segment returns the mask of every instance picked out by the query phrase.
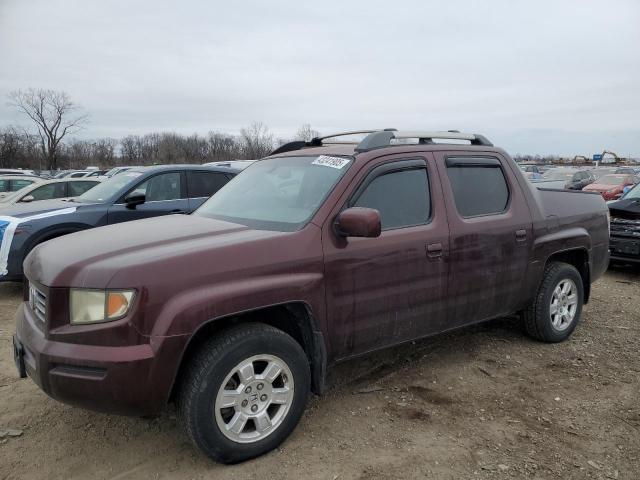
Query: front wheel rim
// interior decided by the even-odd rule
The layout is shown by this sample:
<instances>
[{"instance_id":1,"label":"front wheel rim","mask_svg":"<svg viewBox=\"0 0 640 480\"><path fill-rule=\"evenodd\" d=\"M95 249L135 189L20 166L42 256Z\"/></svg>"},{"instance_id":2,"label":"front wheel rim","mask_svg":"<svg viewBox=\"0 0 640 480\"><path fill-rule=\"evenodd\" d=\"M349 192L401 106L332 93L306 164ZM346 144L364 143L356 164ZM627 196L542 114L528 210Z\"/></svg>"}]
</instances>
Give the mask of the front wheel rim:
<instances>
[{"instance_id":1,"label":"front wheel rim","mask_svg":"<svg viewBox=\"0 0 640 480\"><path fill-rule=\"evenodd\" d=\"M288 366L280 357L265 354L253 356L239 363L231 370L222 383L215 400L215 420L220 431L229 439L238 443L253 443L264 439L279 427L286 417L293 402L294 392L294 378Z\"/></svg>"},{"instance_id":2,"label":"front wheel rim","mask_svg":"<svg viewBox=\"0 0 640 480\"><path fill-rule=\"evenodd\" d=\"M553 328L558 331L565 331L572 323L576 315L578 307L578 292L577 287L574 281L570 279L563 279L557 285L552 294L550 305L550 318Z\"/></svg>"}]
</instances>

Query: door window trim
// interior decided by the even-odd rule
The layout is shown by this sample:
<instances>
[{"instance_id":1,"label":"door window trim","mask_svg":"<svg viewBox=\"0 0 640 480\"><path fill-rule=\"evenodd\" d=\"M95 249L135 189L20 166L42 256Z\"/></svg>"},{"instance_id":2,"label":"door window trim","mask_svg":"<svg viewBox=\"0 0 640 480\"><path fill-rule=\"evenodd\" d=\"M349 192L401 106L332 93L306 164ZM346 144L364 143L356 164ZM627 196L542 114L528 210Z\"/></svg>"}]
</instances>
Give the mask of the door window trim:
<instances>
[{"instance_id":1,"label":"door window trim","mask_svg":"<svg viewBox=\"0 0 640 480\"><path fill-rule=\"evenodd\" d=\"M507 214L510 210L513 196L510 181L502 163L497 157L489 156L480 156L476 155L470 156L462 156L459 154L445 155L445 167L448 182L456 213L461 219L473 219L477 218L490 217ZM448 168L464 168L467 167L476 167L499 168L503 176L507 190L508 198L505 207L502 211L498 212L466 216L459 211L455 195L448 172Z\"/></svg>"},{"instance_id":2,"label":"door window trim","mask_svg":"<svg viewBox=\"0 0 640 480\"><path fill-rule=\"evenodd\" d=\"M374 180L387 174L412 170L425 170L427 183L427 190L429 202L429 215L425 223L422 223L391 228L382 229L382 233L392 231L429 225L433 219L433 203L431 183L431 176L426 159L418 157L419 158L394 159L370 168L357 186L349 196L340 212L352 207L366 189Z\"/></svg>"}]
</instances>

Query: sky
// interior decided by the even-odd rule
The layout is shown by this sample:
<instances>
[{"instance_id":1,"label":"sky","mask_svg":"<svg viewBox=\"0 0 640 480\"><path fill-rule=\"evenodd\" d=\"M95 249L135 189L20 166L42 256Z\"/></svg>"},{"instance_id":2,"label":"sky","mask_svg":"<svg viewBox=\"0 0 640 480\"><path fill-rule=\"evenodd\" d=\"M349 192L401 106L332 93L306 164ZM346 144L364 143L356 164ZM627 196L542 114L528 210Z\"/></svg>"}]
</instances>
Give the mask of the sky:
<instances>
[{"instance_id":1,"label":"sky","mask_svg":"<svg viewBox=\"0 0 640 480\"><path fill-rule=\"evenodd\" d=\"M232 133L256 120L265 123L277 137L289 138L305 122L321 132L390 127L411 130L457 130L480 133L513 154L589 155L608 149L622 155L640 156L640 0L506 0L288 1L104 0L0 0L0 126L29 124L5 101L9 91L28 87L64 90L90 114L90 123L77 136L87 139L164 131L204 134L211 130Z\"/></svg>"}]
</instances>

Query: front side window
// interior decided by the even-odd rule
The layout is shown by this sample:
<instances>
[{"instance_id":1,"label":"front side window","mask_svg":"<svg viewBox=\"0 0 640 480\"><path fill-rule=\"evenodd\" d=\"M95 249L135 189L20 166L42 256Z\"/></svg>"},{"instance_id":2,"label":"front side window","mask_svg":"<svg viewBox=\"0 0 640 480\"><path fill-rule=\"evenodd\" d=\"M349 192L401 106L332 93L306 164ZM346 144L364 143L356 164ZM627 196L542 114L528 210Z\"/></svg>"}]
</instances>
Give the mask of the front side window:
<instances>
[{"instance_id":1,"label":"front side window","mask_svg":"<svg viewBox=\"0 0 640 480\"><path fill-rule=\"evenodd\" d=\"M228 183L194 212L194 215L208 217L245 225L253 228L278 231L295 231L306 225L339 180L353 163L351 157L309 156L271 158L255 162L239 174L233 181Z\"/></svg>"},{"instance_id":2,"label":"front side window","mask_svg":"<svg viewBox=\"0 0 640 480\"><path fill-rule=\"evenodd\" d=\"M181 187L181 176L180 172L173 172L155 175L139 185L131 192L127 195L145 195L145 202L158 201L163 201L176 200L182 198Z\"/></svg>"},{"instance_id":3,"label":"front side window","mask_svg":"<svg viewBox=\"0 0 640 480\"><path fill-rule=\"evenodd\" d=\"M194 198L209 197L215 193L226 184L229 180L226 175L219 173L200 171L187 171L187 183L189 195L190 198Z\"/></svg>"},{"instance_id":4,"label":"front side window","mask_svg":"<svg viewBox=\"0 0 640 480\"><path fill-rule=\"evenodd\" d=\"M27 186L28 186L35 182L31 180L13 180L12 183L11 187L11 191L17 191Z\"/></svg>"},{"instance_id":5,"label":"front side window","mask_svg":"<svg viewBox=\"0 0 640 480\"><path fill-rule=\"evenodd\" d=\"M371 208L380 211L382 229L386 230L426 224L430 217L431 210L429 188L426 168L419 168L385 173L372 180L351 206Z\"/></svg>"},{"instance_id":6,"label":"front side window","mask_svg":"<svg viewBox=\"0 0 640 480\"><path fill-rule=\"evenodd\" d=\"M9 180L0 180L0 192L5 192L9 191L10 186L9 185Z\"/></svg>"},{"instance_id":7,"label":"front side window","mask_svg":"<svg viewBox=\"0 0 640 480\"><path fill-rule=\"evenodd\" d=\"M462 217L470 217L497 214L504 212L507 207L509 199L509 192L504 174L498 162L490 162L483 164L481 159L476 163L464 163L465 160L457 164L455 161L447 163L447 171L454 197L457 210Z\"/></svg>"}]
</instances>

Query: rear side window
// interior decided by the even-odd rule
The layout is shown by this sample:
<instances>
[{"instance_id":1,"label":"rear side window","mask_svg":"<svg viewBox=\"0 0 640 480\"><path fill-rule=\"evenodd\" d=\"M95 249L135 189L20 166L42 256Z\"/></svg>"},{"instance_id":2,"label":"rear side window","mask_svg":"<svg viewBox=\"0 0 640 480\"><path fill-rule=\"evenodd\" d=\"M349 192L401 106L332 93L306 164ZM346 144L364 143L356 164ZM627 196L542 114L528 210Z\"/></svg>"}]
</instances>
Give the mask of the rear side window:
<instances>
[{"instance_id":1,"label":"rear side window","mask_svg":"<svg viewBox=\"0 0 640 480\"><path fill-rule=\"evenodd\" d=\"M11 191L17 191L23 188L32 184L34 182L31 180L12 180Z\"/></svg>"},{"instance_id":2,"label":"rear side window","mask_svg":"<svg viewBox=\"0 0 640 480\"><path fill-rule=\"evenodd\" d=\"M48 199L61 198L65 197L65 182L58 182L60 183L55 183L44 185L35 189L31 191L28 195L32 196L34 200L44 200Z\"/></svg>"},{"instance_id":3,"label":"rear side window","mask_svg":"<svg viewBox=\"0 0 640 480\"><path fill-rule=\"evenodd\" d=\"M230 180L224 174L218 173L199 171L187 171L187 186L190 199L191 198L209 197L218 191L222 187Z\"/></svg>"},{"instance_id":4,"label":"rear side window","mask_svg":"<svg viewBox=\"0 0 640 480\"><path fill-rule=\"evenodd\" d=\"M503 172L498 161L494 159L447 159L447 172L453 192L457 210L462 217L470 217L497 214L504 212L507 207L509 199L509 192Z\"/></svg>"},{"instance_id":5,"label":"rear side window","mask_svg":"<svg viewBox=\"0 0 640 480\"><path fill-rule=\"evenodd\" d=\"M78 182L69 182L68 189L69 189L68 196L71 197L79 196L87 191L97 185L97 182L90 182L80 181Z\"/></svg>"},{"instance_id":6,"label":"rear side window","mask_svg":"<svg viewBox=\"0 0 640 480\"><path fill-rule=\"evenodd\" d=\"M9 181L7 180L0 180L0 192L5 192L9 191Z\"/></svg>"},{"instance_id":7,"label":"rear side window","mask_svg":"<svg viewBox=\"0 0 640 480\"><path fill-rule=\"evenodd\" d=\"M378 210L381 216L382 229L386 230L426 224L430 217L431 209L428 179L426 168L397 171L380 175L371 182L353 203L351 206L371 208Z\"/></svg>"}]
</instances>

